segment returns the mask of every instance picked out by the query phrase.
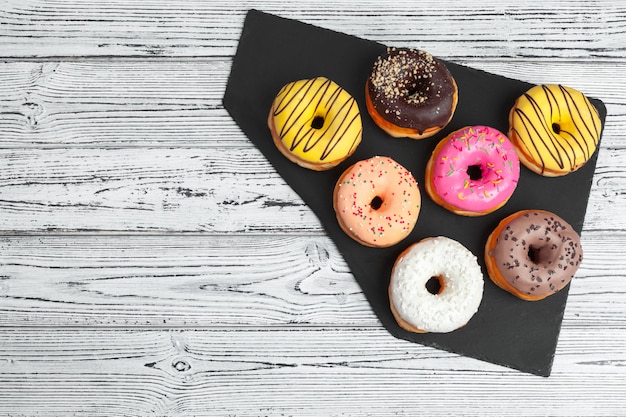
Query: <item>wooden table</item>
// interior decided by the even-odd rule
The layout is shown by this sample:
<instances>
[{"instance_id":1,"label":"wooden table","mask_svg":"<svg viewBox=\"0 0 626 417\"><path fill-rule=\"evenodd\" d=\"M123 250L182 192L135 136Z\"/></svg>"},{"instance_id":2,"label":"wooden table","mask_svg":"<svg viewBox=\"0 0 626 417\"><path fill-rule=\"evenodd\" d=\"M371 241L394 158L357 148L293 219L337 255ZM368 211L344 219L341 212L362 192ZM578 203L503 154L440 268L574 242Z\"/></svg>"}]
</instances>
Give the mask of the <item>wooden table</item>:
<instances>
[{"instance_id":1,"label":"wooden table","mask_svg":"<svg viewBox=\"0 0 626 417\"><path fill-rule=\"evenodd\" d=\"M623 403L626 396L626 150L621 129L626 128L626 14L622 1L396 1L392 2L328 0L295 4L267 0L227 2L170 0L134 1L4 0L0 10L0 416L353 416L520 415L609 416L626 415ZM572 284L551 377L542 378L393 338L381 327L342 258L315 217L248 140L224 110L221 101L246 11L251 7L391 45L419 47L445 59L533 83L557 82L574 87L607 103L608 115L582 236L586 259Z\"/></svg>"}]
</instances>

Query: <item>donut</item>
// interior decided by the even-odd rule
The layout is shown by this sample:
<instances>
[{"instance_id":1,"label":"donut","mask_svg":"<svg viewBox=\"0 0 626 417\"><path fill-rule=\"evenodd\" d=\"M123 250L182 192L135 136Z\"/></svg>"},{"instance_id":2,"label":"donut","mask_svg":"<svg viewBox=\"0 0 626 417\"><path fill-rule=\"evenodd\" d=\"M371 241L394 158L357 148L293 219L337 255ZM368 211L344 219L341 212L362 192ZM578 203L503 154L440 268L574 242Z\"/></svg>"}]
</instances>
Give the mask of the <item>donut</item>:
<instances>
[{"instance_id":1,"label":"donut","mask_svg":"<svg viewBox=\"0 0 626 417\"><path fill-rule=\"evenodd\" d=\"M333 168L351 155L360 143L362 135L362 124L358 103L349 93L334 82L324 77L318 77L289 83L280 89L272 104L268 118L268 125L275 144L281 153L294 163L306 168L319 171Z\"/></svg>"},{"instance_id":2,"label":"donut","mask_svg":"<svg viewBox=\"0 0 626 417\"><path fill-rule=\"evenodd\" d=\"M551 177L565 175L582 167L593 155L599 142L602 127L598 111L583 93L570 87L552 84L534 86L517 99L509 114L509 136L516 147L520 160L524 166L541 175Z\"/></svg>"},{"instance_id":3,"label":"donut","mask_svg":"<svg viewBox=\"0 0 626 417\"><path fill-rule=\"evenodd\" d=\"M392 313L399 326L408 331L422 333L428 332L447 333L464 326L478 310L483 296L483 275L475 255L460 243L447 237L440 236L427 238L413 244L400 254L393 266L389 287L389 299Z\"/></svg>"},{"instance_id":4,"label":"donut","mask_svg":"<svg viewBox=\"0 0 626 417\"><path fill-rule=\"evenodd\" d=\"M389 157L376 156L369 159L360 161L345 170L338 180L334 190L333 205L339 225L345 233L361 244L372 247L385 247L392 246L408 236L415 226L420 211L421 199L419 187L411 172Z\"/></svg>"},{"instance_id":5,"label":"donut","mask_svg":"<svg viewBox=\"0 0 626 417\"><path fill-rule=\"evenodd\" d=\"M488 237L485 248L485 259L488 275L495 284L521 299L529 301L541 300L563 289L572 279L580 265L583 255L579 235L567 222L552 212L541 210L523 210L504 218Z\"/></svg>"},{"instance_id":6,"label":"donut","mask_svg":"<svg viewBox=\"0 0 626 417\"><path fill-rule=\"evenodd\" d=\"M514 146L504 134L493 128L485 126L468 126L451 133L437 144L427 163L425 178L425 189L434 202L454 213L467 216L476 216L488 214L503 206L510 198L517 186L520 173L520 164Z\"/></svg>"},{"instance_id":7,"label":"donut","mask_svg":"<svg viewBox=\"0 0 626 417\"><path fill-rule=\"evenodd\" d=\"M408 48L388 48L386 53L378 57L373 65L371 73L366 83L366 104L368 112L376 124L383 130L393 137L407 137L415 139L426 138L435 134L448 124L452 117L456 108L458 97L458 89L455 81L444 63L427 52Z\"/></svg>"}]
</instances>

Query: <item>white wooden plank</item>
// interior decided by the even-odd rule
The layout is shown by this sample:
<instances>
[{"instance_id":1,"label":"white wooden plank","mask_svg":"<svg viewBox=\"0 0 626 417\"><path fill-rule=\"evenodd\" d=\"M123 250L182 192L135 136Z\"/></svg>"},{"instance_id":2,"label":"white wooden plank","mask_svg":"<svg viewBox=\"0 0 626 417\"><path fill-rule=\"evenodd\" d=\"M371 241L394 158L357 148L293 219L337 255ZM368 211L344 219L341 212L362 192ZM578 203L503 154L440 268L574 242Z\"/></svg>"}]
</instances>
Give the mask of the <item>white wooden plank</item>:
<instances>
[{"instance_id":1,"label":"white wooden plank","mask_svg":"<svg viewBox=\"0 0 626 417\"><path fill-rule=\"evenodd\" d=\"M266 325L276 323L306 323L344 325L377 323L370 308L344 262L330 241L323 237L283 237L270 235L265 238L255 236L238 238L209 236L167 236L161 237L117 236L2 237L0 245L0 271L3 300L0 317L0 325L111 325L115 326L162 325Z\"/></svg>"},{"instance_id":2,"label":"white wooden plank","mask_svg":"<svg viewBox=\"0 0 626 417\"><path fill-rule=\"evenodd\" d=\"M390 3L371 0L361 1L358 8L349 0L305 2L249 1L216 3L197 0L188 1L154 0L148 3L122 0L102 2L76 2L65 0L7 0L0 13L0 34L3 45L1 54L6 57L93 56L199 56L230 55L234 53L245 13L250 8L256 7L272 13L388 44L418 46L446 57L481 56L541 56L555 58L572 58L623 57L626 12L619 1L574 2L570 1L533 2L503 1L448 3L432 0L418 2L403 0Z\"/></svg>"},{"instance_id":3,"label":"white wooden plank","mask_svg":"<svg viewBox=\"0 0 626 417\"><path fill-rule=\"evenodd\" d=\"M253 236L154 235L148 236L72 235L0 236L0 326L202 326L308 324L338 326L380 326L340 254L329 238L322 236L282 236L269 234ZM582 242L586 258L571 287L565 320L567 326L579 328L596 327L626 328L623 306L626 302L626 281L620 278L621 271L626 270L626 262L621 255L626 243L626 234L584 233Z\"/></svg>"},{"instance_id":4,"label":"white wooden plank","mask_svg":"<svg viewBox=\"0 0 626 417\"><path fill-rule=\"evenodd\" d=\"M281 232L290 231L323 232L318 219L276 172L267 160L254 148L223 147L219 148L124 148L12 149L0 150L0 156L4 169L0 171L0 229L3 233L20 232L70 231L155 232ZM601 149L590 197L585 226L586 230L603 229L626 229L626 217L621 214L626 202L626 151L612 149Z\"/></svg>"},{"instance_id":5,"label":"white wooden plank","mask_svg":"<svg viewBox=\"0 0 626 417\"><path fill-rule=\"evenodd\" d=\"M57 149L0 151L5 169L0 173L0 195L1 229L6 231L55 230L148 231L164 232L175 231L197 232L204 231L260 231L272 228L279 230L321 230L317 219L276 173L267 161L254 148L198 149L174 148L160 148L88 149ZM295 211L288 222L280 221L281 214Z\"/></svg>"},{"instance_id":6,"label":"white wooden plank","mask_svg":"<svg viewBox=\"0 0 626 417\"><path fill-rule=\"evenodd\" d=\"M0 392L5 399L0 408L5 415L27 415L52 416L77 414L95 416L123 415L272 416L362 415L367 416L411 415L443 416L468 414L486 416L518 415L531 416L623 416L623 397L626 393L624 372L626 333L618 333L611 339L597 341L603 335L594 330L573 332L559 344L553 373L550 378L542 378L394 339L382 330L339 329L294 331L286 329L234 329L158 331L120 330L1 330Z\"/></svg>"},{"instance_id":7,"label":"white wooden plank","mask_svg":"<svg viewBox=\"0 0 626 417\"><path fill-rule=\"evenodd\" d=\"M221 146L232 142L231 137L238 137L237 143L243 142L240 130L224 110L221 103L230 67L230 60L154 61L104 61L94 62L66 62L44 63L12 62L0 64L0 146L64 146L71 145L92 146L127 146L152 144L174 146L196 145Z\"/></svg>"},{"instance_id":8,"label":"white wooden plank","mask_svg":"<svg viewBox=\"0 0 626 417\"><path fill-rule=\"evenodd\" d=\"M94 60L74 62L0 62L0 148L33 146L54 147L78 146L91 147L146 146L197 146L202 147L247 145L248 141L223 108L222 99L230 70L231 61L227 58L208 59L158 60ZM626 110L622 99L626 94L626 79L615 75L626 72L626 62L558 62L543 59L489 60L472 58L460 60L461 64L533 83L559 83L579 89L589 96L600 98L607 104L609 114L603 139L604 147L624 147L621 133L626 127Z\"/></svg>"}]
</instances>

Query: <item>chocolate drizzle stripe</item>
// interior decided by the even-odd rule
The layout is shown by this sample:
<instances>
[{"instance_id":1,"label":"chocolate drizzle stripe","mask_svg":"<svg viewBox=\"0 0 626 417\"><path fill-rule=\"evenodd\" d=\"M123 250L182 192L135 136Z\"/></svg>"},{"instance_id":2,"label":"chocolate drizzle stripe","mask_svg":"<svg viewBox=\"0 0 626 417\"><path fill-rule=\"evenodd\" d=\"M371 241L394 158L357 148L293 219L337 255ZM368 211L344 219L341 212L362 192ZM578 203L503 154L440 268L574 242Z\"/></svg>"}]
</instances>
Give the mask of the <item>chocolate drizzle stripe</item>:
<instances>
[{"instance_id":1,"label":"chocolate drizzle stripe","mask_svg":"<svg viewBox=\"0 0 626 417\"><path fill-rule=\"evenodd\" d=\"M342 139L347 132L350 127L356 122L359 117L359 112L353 112L353 116L349 122L345 124L345 120L349 115L351 110L356 104L356 100L351 100L350 108L344 117L340 125L335 132L332 139L328 143L320 158L322 161L332 152ZM362 129L359 129L358 133L354 135L352 143L350 146L348 153L352 153L351 152L360 136Z\"/></svg>"},{"instance_id":2,"label":"chocolate drizzle stripe","mask_svg":"<svg viewBox=\"0 0 626 417\"><path fill-rule=\"evenodd\" d=\"M291 91L296 88L297 83L291 83L281 89L278 95L283 97L275 106L274 112L274 116L277 116L285 110L298 95L298 93L306 88L308 90L304 92L305 95L310 88L311 88L315 79L312 79L303 84L299 87L297 91L293 92Z\"/></svg>"},{"instance_id":3,"label":"chocolate drizzle stripe","mask_svg":"<svg viewBox=\"0 0 626 417\"><path fill-rule=\"evenodd\" d=\"M294 92L291 91L295 88L295 84L290 85L287 92L283 93L278 93L283 95L283 99L276 105L276 109L274 112L275 117L279 115L290 107L292 106L292 102L304 90L302 95L306 95L309 91L313 84L313 79L305 83L304 82L300 88ZM295 110L300 106L301 100L295 104L294 110L289 114L282 127L280 131L278 132L281 137L284 137L285 131L289 129L289 122L295 114Z\"/></svg>"},{"instance_id":4,"label":"chocolate drizzle stripe","mask_svg":"<svg viewBox=\"0 0 626 417\"><path fill-rule=\"evenodd\" d=\"M314 108L313 114L312 118L307 120L306 123L301 124L301 125L294 137L290 150L293 151L300 143L304 142L303 148L303 152L307 153L317 145L326 133L330 127L323 131L322 135L317 138L312 144L311 141L314 137L317 130L312 127L312 123L314 118L319 115L318 111L321 101L328 91L327 87ZM326 117L328 117L328 110L334 105L340 94L340 90L336 88L331 94L325 105L326 111ZM301 137L302 130L306 130L306 133Z\"/></svg>"},{"instance_id":5,"label":"chocolate drizzle stripe","mask_svg":"<svg viewBox=\"0 0 626 417\"><path fill-rule=\"evenodd\" d=\"M291 134L292 130L298 128L292 135L293 139L289 147L292 151L302 144L302 152L307 153L325 143L324 148L321 153L320 160L325 160L342 140L352 140L349 151L350 153L359 141L362 131L361 127L352 137L347 137L346 133L352 128L354 124L360 122L360 113L355 99L351 97L347 100L340 100L343 90L330 80L319 77L305 81L296 89L297 83L292 83L279 92L280 99L275 103L273 113L275 117L286 111L290 111L279 133L281 139ZM321 130L312 127L313 118L320 117L331 119L327 127ZM313 116L304 123L300 120L306 112L310 112L313 107Z\"/></svg>"},{"instance_id":6,"label":"chocolate drizzle stripe","mask_svg":"<svg viewBox=\"0 0 626 417\"><path fill-rule=\"evenodd\" d=\"M341 103L341 106L338 110L336 115L331 115L331 110L339 97L341 91L338 89L333 91L331 95L327 101L325 105L327 110L326 117L332 117L331 123L323 132L313 143L309 143L313 137L313 135L309 138L303 147L303 152L308 152L316 146L326 135L331 130L331 126L333 125L340 115L345 107L348 103L348 101ZM292 147L292 151L299 144L294 139L294 143ZM309 126L309 130L313 132L317 131L311 127L307 120L307 126ZM317 113L318 107L316 107L314 113L314 118Z\"/></svg>"},{"instance_id":7,"label":"chocolate drizzle stripe","mask_svg":"<svg viewBox=\"0 0 626 417\"><path fill-rule=\"evenodd\" d=\"M283 99L276 103L274 110L274 116L279 115L290 103L296 96L297 92L292 94L292 90L296 87L296 83L290 83L284 87L280 90L278 96L283 95ZM303 85L299 90L300 90L305 86ZM279 107L284 106L281 108Z\"/></svg>"},{"instance_id":8,"label":"chocolate drizzle stripe","mask_svg":"<svg viewBox=\"0 0 626 417\"><path fill-rule=\"evenodd\" d=\"M289 103L298 96L300 91L307 85L306 91L301 96L297 103L285 122L283 128L279 134L282 138L291 130L309 106L312 100L305 101L304 98L306 98L313 87L317 78L307 81L302 88L297 91L292 98L289 99ZM320 94L320 100L329 88L330 84L330 80L326 80L318 89L313 92L313 98ZM288 107L284 107L285 111ZM324 91L321 91L323 87Z\"/></svg>"},{"instance_id":9,"label":"chocolate drizzle stripe","mask_svg":"<svg viewBox=\"0 0 626 417\"><path fill-rule=\"evenodd\" d=\"M554 155L551 150L545 142L543 137L546 136L551 140L551 131L546 129L545 125L540 123L543 129L543 133L539 131L535 123L533 123L530 117L521 109L517 108L515 111L523 125L526 131L526 135L519 135L519 130L515 130L525 148L528 149L530 154L536 154L542 166L542 172L545 167L545 161L543 157L543 153L540 151L536 142L530 139L524 140L523 138L537 137L539 142L543 143L551 157L556 162L559 167L563 168L564 164L562 159L558 152ZM540 117L535 106L532 106L535 111L537 117ZM531 97L527 97L531 102L534 101Z\"/></svg>"},{"instance_id":10,"label":"chocolate drizzle stripe","mask_svg":"<svg viewBox=\"0 0 626 417\"><path fill-rule=\"evenodd\" d=\"M587 112L591 117L593 124L593 132L588 125L583 114L577 104L571 93L566 90L563 86L559 85L564 97L569 98L573 105L585 128L589 134L592 138L595 146L597 146L600 133L598 123L599 125L599 118L597 110L585 97L583 101L585 105ZM587 142L585 142L588 152L589 157L592 152L589 150ZM578 129L581 133L582 133L582 129ZM596 117L592 117L595 115Z\"/></svg>"},{"instance_id":11,"label":"chocolate drizzle stripe","mask_svg":"<svg viewBox=\"0 0 626 417\"><path fill-rule=\"evenodd\" d=\"M576 108L578 115L582 118L574 101L570 94L561 86L559 84L559 88L563 96L563 100L564 100L567 106L568 112L571 116L572 123L575 127L575 131L581 135L578 137L582 137L583 133L577 124L572 109L568 100L568 97L572 102L572 103ZM589 149L587 145L587 141L582 140L582 145L577 139L577 136L572 132L566 132L573 140L578 146L582 152L585 160L589 158L590 154ZM588 131L590 135L592 133Z\"/></svg>"},{"instance_id":12,"label":"chocolate drizzle stripe","mask_svg":"<svg viewBox=\"0 0 626 417\"><path fill-rule=\"evenodd\" d=\"M309 101L302 100L310 94L314 94L312 98L313 100L319 93L320 95L319 101L324 96L320 89L326 86L323 83L317 90L311 93L310 92L316 80L317 79L307 80L303 87L294 93L293 97L285 96L285 98L289 98L289 104L277 114L292 107L291 112L285 121L283 127L279 133L281 138L285 137L288 133L296 124L300 118L307 109L309 105ZM296 98L299 94L301 97L294 106L291 104L292 100ZM295 140L296 141L299 133L304 126L305 125L301 125ZM301 94L300 93L304 88L304 86L307 86L306 90Z\"/></svg>"},{"instance_id":13,"label":"chocolate drizzle stripe","mask_svg":"<svg viewBox=\"0 0 626 417\"><path fill-rule=\"evenodd\" d=\"M562 110L559 102L550 89L544 85L542 88L550 105L551 112L548 118L542 117L543 114L539 105L534 97L531 103L543 128L546 133L540 138L549 138L549 145L544 140L544 145L558 165L561 169L565 168L565 161L563 155L567 158L570 170L575 166L575 150L571 143L565 140L559 140L561 137L554 132L552 125L555 118L554 109L556 107L558 113L556 113L561 121ZM555 153L558 157L558 160L553 156ZM555 101L553 107L551 99Z\"/></svg>"},{"instance_id":14,"label":"chocolate drizzle stripe","mask_svg":"<svg viewBox=\"0 0 626 417\"><path fill-rule=\"evenodd\" d=\"M558 86L562 99L557 98L554 89L549 86L541 85L542 90L549 105L547 110L542 110L534 97L526 93L524 95L533 111L528 114L519 108L515 108L515 113L526 131L526 135L520 135L520 129L512 128L530 154L536 154L544 172L546 165L545 156L549 155L552 160L563 170L566 166L571 170L575 170L577 163L575 155L581 153L587 161L596 147L590 148L590 141L584 139L589 135L596 146L599 135L599 125L593 115L598 113L587 99L582 100L588 112L592 117L592 128L585 120L586 115L569 91L562 86ZM571 117L571 124L574 128L573 132L561 129L560 136L555 134L549 121L554 120L554 115L560 116L566 114L565 110ZM542 144L546 151L541 153L538 144ZM560 103L565 103L567 109L561 109ZM543 113L547 112L548 117Z\"/></svg>"},{"instance_id":15,"label":"chocolate drizzle stripe","mask_svg":"<svg viewBox=\"0 0 626 417\"><path fill-rule=\"evenodd\" d=\"M548 99L548 103L550 104L550 111L551 121L554 113L552 107L552 101L550 101L550 98L552 98L557 108L556 113L560 115L561 113L561 109L559 103L559 102L554 94L551 90L547 85L541 85L541 87L545 94Z\"/></svg>"}]
</instances>

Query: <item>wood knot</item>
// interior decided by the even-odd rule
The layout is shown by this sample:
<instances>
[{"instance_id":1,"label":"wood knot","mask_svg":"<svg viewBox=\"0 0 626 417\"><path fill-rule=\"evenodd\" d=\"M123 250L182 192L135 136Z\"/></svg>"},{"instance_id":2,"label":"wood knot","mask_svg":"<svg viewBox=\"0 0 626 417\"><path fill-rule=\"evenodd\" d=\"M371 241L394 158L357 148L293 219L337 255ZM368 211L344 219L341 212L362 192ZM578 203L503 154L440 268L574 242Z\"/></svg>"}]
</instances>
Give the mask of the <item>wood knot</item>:
<instances>
[{"instance_id":1,"label":"wood knot","mask_svg":"<svg viewBox=\"0 0 626 417\"><path fill-rule=\"evenodd\" d=\"M178 359L173 360L172 365L172 366L176 371L181 372L185 372L190 371L191 367L190 363L183 359Z\"/></svg>"},{"instance_id":2,"label":"wood knot","mask_svg":"<svg viewBox=\"0 0 626 417\"><path fill-rule=\"evenodd\" d=\"M34 129L38 122L38 118L44 111L43 105L33 101L27 100L21 105L21 113L25 116L29 126Z\"/></svg>"},{"instance_id":3,"label":"wood knot","mask_svg":"<svg viewBox=\"0 0 626 417\"><path fill-rule=\"evenodd\" d=\"M313 266L317 268L322 268L328 265L330 255L328 250L318 242L311 242L307 244L305 249L305 253L308 259L309 263Z\"/></svg>"}]
</instances>

